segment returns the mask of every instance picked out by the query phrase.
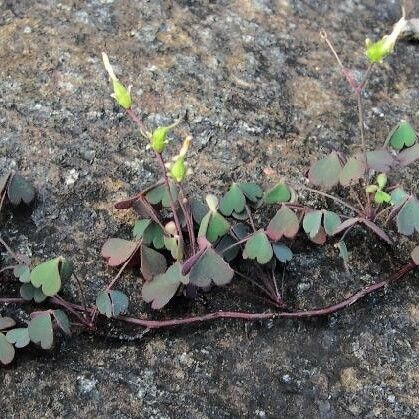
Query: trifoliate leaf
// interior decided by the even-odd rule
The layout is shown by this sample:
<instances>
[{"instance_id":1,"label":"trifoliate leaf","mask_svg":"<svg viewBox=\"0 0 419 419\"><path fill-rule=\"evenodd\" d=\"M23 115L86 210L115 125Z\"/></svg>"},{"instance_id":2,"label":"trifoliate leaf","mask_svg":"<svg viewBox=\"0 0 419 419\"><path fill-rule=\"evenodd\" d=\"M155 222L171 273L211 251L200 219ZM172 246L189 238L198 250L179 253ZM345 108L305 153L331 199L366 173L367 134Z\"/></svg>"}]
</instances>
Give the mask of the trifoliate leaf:
<instances>
[{"instance_id":1,"label":"trifoliate leaf","mask_svg":"<svg viewBox=\"0 0 419 419\"><path fill-rule=\"evenodd\" d=\"M142 292L142 296L145 302L152 303L151 307L154 309L160 309L166 305L176 293L181 283L186 285L189 281L189 276L182 275L182 266L179 261L169 267L167 271L163 274L157 275L153 280L143 284Z\"/></svg>"},{"instance_id":2,"label":"trifoliate leaf","mask_svg":"<svg viewBox=\"0 0 419 419\"><path fill-rule=\"evenodd\" d=\"M270 239L274 241L278 241L284 236L288 238L293 238L298 233L299 227L299 221L297 215L289 208L283 205L270 222L267 228L266 232Z\"/></svg>"},{"instance_id":3,"label":"trifoliate leaf","mask_svg":"<svg viewBox=\"0 0 419 419\"><path fill-rule=\"evenodd\" d=\"M416 141L416 134L413 128L408 121L402 120L392 131L389 136L388 141L391 147L396 150L401 150L405 147L410 147L414 145Z\"/></svg>"},{"instance_id":4,"label":"trifoliate leaf","mask_svg":"<svg viewBox=\"0 0 419 419\"><path fill-rule=\"evenodd\" d=\"M266 204L270 204L281 203L290 201L291 197L291 193L287 185L286 185L282 183L277 183L275 186L264 193L264 201Z\"/></svg>"},{"instance_id":5,"label":"trifoliate leaf","mask_svg":"<svg viewBox=\"0 0 419 419\"><path fill-rule=\"evenodd\" d=\"M285 263L291 261L293 256L293 253L289 247L281 243L277 243L272 245L273 251L276 257L280 262Z\"/></svg>"},{"instance_id":6,"label":"trifoliate leaf","mask_svg":"<svg viewBox=\"0 0 419 419\"><path fill-rule=\"evenodd\" d=\"M10 203L14 205L19 205L22 201L26 204L30 204L33 200L35 196L35 191L31 184L27 181L19 174L14 173L8 183L8 196Z\"/></svg>"},{"instance_id":7,"label":"trifoliate leaf","mask_svg":"<svg viewBox=\"0 0 419 419\"><path fill-rule=\"evenodd\" d=\"M223 258L212 249L208 248L198 261L192 268L189 274L190 283L191 283L199 287L207 287L213 282L215 285L220 286L225 285L231 281L234 275L233 269L223 259Z\"/></svg>"},{"instance_id":8,"label":"trifoliate leaf","mask_svg":"<svg viewBox=\"0 0 419 419\"><path fill-rule=\"evenodd\" d=\"M41 288L43 294L50 297L56 295L59 291L61 287L60 266L62 262L63 258L59 257L42 263L36 266L32 271L30 276L30 280L32 284L35 288Z\"/></svg>"},{"instance_id":9,"label":"trifoliate leaf","mask_svg":"<svg viewBox=\"0 0 419 419\"><path fill-rule=\"evenodd\" d=\"M224 195L220 201L219 205L219 209L224 216L230 216L234 212L239 213L244 211L246 203L246 199L244 194L237 183L233 183L228 192Z\"/></svg>"},{"instance_id":10,"label":"trifoliate leaf","mask_svg":"<svg viewBox=\"0 0 419 419\"><path fill-rule=\"evenodd\" d=\"M315 186L319 186L327 190L338 184L342 168L339 158L336 152L333 152L326 157L315 162L311 167L308 174L309 181Z\"/></svg>"},{"instance_id":11,"label":"trifoliate leaf","mask_svg":"<svg viewBox=\"0 0 419 419\"><path fill-rule=\"evenodd\" d=\"M243 259L254 259L261 264L265 264L269 262L272 258L273 254L273 250L271 244L263 230L258 230L260 231L255 232L249 240L247 240L243 253Z\"/></svg>"},{"instance_id":12,"label":"trifoliate leaf","mask_svg":"<svg viewBox=\"0 0 419 419\"><path fill-rule=\"evenodd\" d=\"M33 316L28 325L28 330L30 339L33 343L41 345L42 349L50 349L53 344L53 330L50 312L40 312Z\"/></svg>"}]
</instances>

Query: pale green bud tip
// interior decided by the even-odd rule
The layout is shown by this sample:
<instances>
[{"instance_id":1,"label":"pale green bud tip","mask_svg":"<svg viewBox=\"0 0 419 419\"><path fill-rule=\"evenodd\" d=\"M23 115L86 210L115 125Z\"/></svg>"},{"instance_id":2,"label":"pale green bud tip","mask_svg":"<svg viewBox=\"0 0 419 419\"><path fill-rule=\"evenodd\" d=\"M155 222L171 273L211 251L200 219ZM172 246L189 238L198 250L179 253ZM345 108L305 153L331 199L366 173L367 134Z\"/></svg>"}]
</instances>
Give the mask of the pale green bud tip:
<instances>
[{"instance_id":1,"label":"pale green bud tip","mask_svg":"<svg viewBox=\"0 0 419 419\"><path fill-rule=\"evenodd\" d=\"M170 175L175 181L179 183L182 182L185 178L187 174L187 165L186 165L184 157L179 157L172 165L170 171Z\"/></svg>"},{"instance_id":2,"label":"pale green bud tip","mask_svg":"<svg viewBox=\"0 0 419 419\"><path fill-rule=\"evenodd\" d=\"M407 22L403 16L394 26L392 31L390 35L385 35L382 39L374 43L372 43L368 38L366 41L366 55L371 62L380 62L387 56L392 53L396 42L401 33L405 27Z\"/></svg>"},{"instance_id":3,"label":"pale green bud tip","mask_svg":"<svg viewBox=\"0 0 419 419\"><path fill-rule=\"evenodd\" d=\"M162 153L164 150L166 146L166 140L169 129L168 127L158 127L153 131L150 142L151 148L158 153Z\"/></svg>"},{"instance_id":4,"label":"pale green bud tip","mask_svg":"<svg viewBox=\"0 0 419 419\"><path fill-rule=\"evenodd\" d=\"M387 176L383 173L382 173L377 176L377 184L380 190L381 190L386 186L387 182Z\"/></svg>"},{"instance_id":5,"label":"pale green bud tip","mask_svg":"<svg viewBox=\"0 0 419 419\"><path fill-rule=\"evenodd\" d=\"M209 208L212 212L216 212L217 211L218 203L218 199L215 195L211 194L208 194L205 199Z\"/></svg>"}]
</instances>

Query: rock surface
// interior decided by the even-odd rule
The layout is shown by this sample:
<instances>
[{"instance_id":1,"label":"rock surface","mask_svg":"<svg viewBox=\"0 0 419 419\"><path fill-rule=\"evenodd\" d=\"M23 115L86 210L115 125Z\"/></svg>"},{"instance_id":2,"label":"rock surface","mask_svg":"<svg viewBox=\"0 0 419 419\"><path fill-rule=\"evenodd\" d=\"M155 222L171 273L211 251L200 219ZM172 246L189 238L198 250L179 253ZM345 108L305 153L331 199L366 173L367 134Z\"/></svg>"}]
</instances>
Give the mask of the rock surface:
<instances>
[{"instance_id":1,"label":"rock surface","mask_svg":"<svg viewBox=\"0 0 419 419\"><path fill-rule=\"evenodd\" d=\"M91 301L112 275L99 256L101 246L108 236L128 237L134 214L113 210L113 202L136 192L157 176L157 170L134 126L114 105L99 53L106 49L121 81L131 85L137 108L148 126L166 123L186 112L186 121L177 128L174 142L191 132L194 139L190 160L195 173L190 189L196 192L223 191L231 180L244 179L268 184L284 176L300 182L309 160L332 150L349 152L357 148L358 136L355 103L330 53L319 38L319 30L326 29L347 66L360 78L367 67L362 49L366 37L375 38L389 31L401 12L397 2L288 0L187 1L71 0L0 0L0 170L19 169L38 189L38 201L31 214L7 213L2 219L2 232L15 248L30 255L35 261L61 254L73 258ZM2 417L228 418L233 417L345 418L350 417L416 417L419 405L417 276L328 319L299 322L285 321L251 324L225 321L136 335L137 331L104 326L103 336L81 335L59 340L54 351L21 350L14 364L0 370L0 401ZM363 232L353 239L352 275L344 275L332 245L320 251L312 246L296 257L286 278L286 296L297 306L307 307L334 301L397 265L401 261L383 257L390 250L379 242L369 246ZM419 127L417 65L419 61L418 43L401 42L392 56L374 70L365 99L367 135L371 148L383 142L392 126L404 117ZM178 316L228 307L262 311L267 308L248 295L239 294L243 284L238 280L225 290L215 290L196 302L185 302L170 314ZM149 312L139 301L139 279L127 274L121 288L129 291L134 313ZM399 179L407 186L417 185L418 167L404 170ZM77 298L77 284L70 283L64 291L68 298ZM366 250L358 254L355 248L363 246Z\"/></svg>"}]
</instances>

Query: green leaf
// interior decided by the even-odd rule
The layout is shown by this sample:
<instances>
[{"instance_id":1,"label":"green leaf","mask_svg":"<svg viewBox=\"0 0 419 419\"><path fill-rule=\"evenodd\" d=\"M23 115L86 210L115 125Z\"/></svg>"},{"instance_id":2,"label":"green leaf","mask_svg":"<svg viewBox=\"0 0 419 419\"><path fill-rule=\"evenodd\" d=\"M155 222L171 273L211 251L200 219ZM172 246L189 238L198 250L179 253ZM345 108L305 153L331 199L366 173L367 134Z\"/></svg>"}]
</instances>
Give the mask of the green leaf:
<instances>
[{"instance_id":1,"label":"green leaf","mask_svg":"<svg viewBox=\"0 0 419 419\"><path fill-rule=\"evenodd\" d=\"M272 245L273 251L276 257L280 262L285 263L291 261L293 257L293 253L289 247L281 243L277 243Z\"/></svg>"},{"instance_id":2,"label":"green leaf","mask_svg":"<svg viewBox=\"0 0 419 419\"><path fill-rule=\"evenodd\" d=\"M329 236L333 236L336 229L341 223L341 219L335 212L325 210L324 213L323 226L324 224L325 233Z\"/></svg>"},{"instance_id":3,"label":"green leaf","mask_svg":"<svg viewBox=\"0 0 419 419\"><path fill-rule=\"evenodd\" d=\"M13 174L8 184L8 192L7 190L9 201L14 205L19 205L22 201L26 204L30 204L33 200L35 196L35 191L31 184L24 179L21 175L17 174Z\"/></svg>"},{"instance_id":4,"label":"green leaf","mask_svg":"<svg viewBox=\"0 0 419 419\"><path fill-rule=\"evenodd\" d=\"M365 163L363 158L359 156L355 156L348 159L341 172L339 178L340 184L345 187L355 183L361 178L362 178L365 173L366 168Z\"/></svg>"},{"instance_id":5,"label":"green leaf","mask_svg":"<svg viewBox=\"0 0 419 419\"><path fill-rule=\"evenodd\" d=\"M395 189L390 193L391 197L391 204L398 206L404 203L406 200L408 196L408 194L401 188L399 187Z\"/></svg>"},{"instance_id":6,"label":"green leaf","mask_svg":"<svg viewBox=\"0 0 419 419\"><path fill-rule=\"evenodd\" d=\"M183 248L179 240L174 237L170 237L164 236L164 242L166 249L170 251L172 256L175 260L182 260L183 258Z\"/></svg>"},{"instance_id":7,"label":"green leaf","mask_svg":"<svg viewBox=\"0 0 419 419\"><path fill-rule=\"evenodd\" d=\"M15 350L13 346L7 341L6 336L2 333L0 331L0 361L3 365L7 365L11 363L13 361L15 354Z\"/></svg>"},{"instance_id":8,"label":"green leaf","mask_svg":"<svg viewBox=\"0 0 419 419\"><path fill-rule=\"evenodd\" d=\"M289 208L283 205L270 222L267 228L267 234L270 239L274 241L278 241L284 236L288 238L293 238L298 233L299 227L299 221L297 215Z\"/></svg>"},{"instance_id":9,"label":"green leaf","mask_svg":"<svg viewBox=\"0 0 419 419\"><path fill-rule=\"evenodd\" d=\"M406 147L410 147L414 145L416 141L416 134L413 128L408 121L402 120L392 131L389 136L388 141L391 147L396 150L400 150Z\"/></svg>"},{"instance_id":10,"label":"green leaf","mask_svg":"<svg viewBox=\"0 0 419 419\"><path fill-rule=\"evenodd\" d=\"M290 201L291 197L291 193L287 185L284 184L280 182L275 185L275 186L264 193L264 202L267 204L272 204L286 202Z\"/></svg>"},{"instance_id":11,"label":"green leaf","mask_svg":"<svg viewBox=\"0 0 419 419\"><path fill-rule=\"evenodd\" d=\"M411 147L407 148L403 150L398 154L397 159L399 163L402 167L405 167L409 165L419 159L419 143L417 143Z\"/></svg>"},{"instance_id":12,"label":"green leaf","mask_svg":"<svg viewBox=\"0 0 419 419\"><path fill-rule=\"evenodd\" d=\"M263 195L263 191L262 189L258 184L254 183L240 183L238 185L248 200L255 203L256 202L260 199L261 199Z\"/></svg>"},{"instance_id":13,"label":"green leaf","mask_svg":"<svg viewBox=\"0 0 419 419\"><path fill-rule=\"evenodd\" d=\"M255 232L249 240L247 240L243 253L243 259L256 259L259 264L265 264L271 260L273 255L273 250L271 244L263 230L258 230L260 231Z\"/></svg>"},{"instance_id":14,"label":"green leaf","mask_svg":"<svg viewBox=\"0 0 419 419\"><path fill-rule=\"evenodd\" d=\"M63 259L60 266L60 274L61 280L65 282L71 279L72 274L73 276L74 269L74 265L72 261L67 259Z\"/></svg>"},{"instance_id":15,"label":"green leaf","mask_svg":"<svg viewBox=\"0 0 419 419\"><path fill-rule=\"evenodd\" d=\"M206 214L207 214L208 210L207 206L199 199L194 197L191 201L191 206L192 214L193 218L198 225L201 224L202 220Z\"/></svg>"},{"instance_id":16,"label":"green leaf","mask_svg":"<svg viewBox=\"0 0 419 419\"><path fill-rule=\"evenodd\" d=\"M323 215L322 211L318 210L314 210L316 211L310 211L305 214L303 220L303 228L304 230L309 236L312 239L318 234L321 224L322 217Z\"/></svg>"},{"instance_id":17,"label":"green leaf","mask_svg":"<svg viewBox=\"0 0 419 419\"><path fill-rule=\"evenodd\" d=\"M36 288L41 288L43 294L50 297L56 295L59 291L61 287L60 266L63 259L61 257L57 257L57 258L44 262L38 265L32 270L30 278L32 285Z\"/></svg>"},{"instance_id":18,"label":"green leaf","mask_svg":"<svg viewBox=\"0 0 419 419\"><path fill-rule=\"evenodd\" d=\"M148 228L152 221L149 219L140 219L135 222L133 229L133 237L138 240L142 238L143 238L145 232L147 228Z\"/></svg>"},{"instance_id":19,"label":"green leaf","mask_svg":"<svg viewBox=\"0 0 419 419\"><path fill-rule=\"evenodd\" d=\"M0 330L4 330L12 327L15 326L16 323L15 322L12 318L8 317L2 317L0 314Z\"/></svg>"},{"instance_id":20,"label":"green leaf","mask_svg":"<svg viewBox=\"0 0 419 419\"><path fill-rule=\"evenodd\" d=\"M229 235L226 235L221 238L215 249L227 262L231 262L233 260L238 256L239 252L239 247L238 245L230 248L230 245L231 246L237 242L233 237ZM224 250L228 248L230 249L226 250Z\"/></svg>"},{"instance_id":21,"label":"green leaf","mask_svg":"<svg viewBox=\"0 0 419 419\"><path fill-rule=\"evenodd\" d=\"M230 216L234 212L239 213L244 211L246 203L246 199L243 193L238 184L233 183L229 190L222 198L219 204L219 211L226 216Z\"/></svg>"},{"instance_id":22,"label":"green leaf","mask_svg":"<svg viewBox=\"0 0 419 419\"><path fill-rule=\"evenodd\" d=\"M65 334L70 335L71 335L70 324L68 317L65 312L59 309L55 310L53 310L52 313L55 319L58 326Z\"/></svg>"},{"instance_id":23,"label":"green leaf","mask_svg":"<svg viewBox=\"0 0 419 419\"><path fill-rule=\"evenodd\" d=\"M43 349L50 349L53 344L53 331L51 318L49 310L48 312L40 312L35 315L30 321L28 325L28 329L30 340L36 344L40 344Z\"/></svg>"},{"instance_id":24,"label":"green leaf","mask_svg":"<svg viewBox=\"0 0 419 419\"><path fill-rule=\"evenodd\" d=\"M208 248L206 251L192 268L189 274L190 282L191 283L199 287L207 287L213 282L216 286L221 286L225 285L231 281L234 275L233 269L223 259L223 258L212 249Z\"/></svg>"},{"instance_id":25,"label":"green leaf","mask_svg":"<svg viewBox=\"0 0 419 419\"><path fill-rule=\"evenodd\" d=\"M412 235L415 231L419 232L419 203L415 197L411 197L403 206L397 215L396 220L397 224L398 232L407 236Z\"/></svg>"},{"instance_id":26,"label":"green leaf","mask_svg":"<svg viewBox=\"0 0 419 419\"><path fill-rule=\"evenodd\" d=\"M319 186L327 190L338 184L342 168L339 158L336 152L333 152L326 157L315 162L311 167L308 174L309 181L314 185Z\"/></svg>"},{"instance_id":27,"label":"green leaf","mask_svg":"<svg viewBox=\"0 0 419 419\"><path fill-rule=\"evenodd\" d=\"M25 283L29 283L30 281L30 270L28 266L23 264L21 264L15 266L13 272L14 276L19 279L20 282Z\"/></svg>"},{"instance_id":28,"label":"green leaf","mask_svg":"<svg viewBox=\"0 0 419 419\"><path fill-rule=\"evenodd\" d=\"M155 187L146 194L146 199L150 204L155 205L161 204L163 207L168 208L171 206L170 201L170 197L167 189L165 184L162 184ZM174 201L176 201L178 197L178 191L176 186L173 182L169 181L171 193Z\"/></svg>"},{"instance_id":29,"label":"green leaf","mask_svg":"<svg viewBox=\"0 0 419 419\"><path fill-rule=\"evenodd\" d=\"M180 262L177 262L169 267L165 273L157 276L152 280L143 284L142 293L143 301L153 304L150 306L154 309L160 309L166 305L176 293L181 283L186 285L189 281L189 276L182 275L182 266Z\"/></svg>"},{"instance_id":30,"label":"green leaf","mask_svg":"<svg viewBox=\"0 0 419 419\"><path fill-rule=\"evenodd\" d=\"M212 243L216 241L219 238L225 235L229 232L230 228L230 224L222 215L217 212L214 212L210 210L204 218L202 219L198 234L198 237L205 237Z\"/></svg>"},{"instance_id":31,"label":"green leaf","mask_svg":"<svg viewBox=\"0 0 419 419\"><path fill-rule=\"evenodd\" d=\"M412 250L411 255L411 257L415 264L419 266L419 246L417 246Z\"/></svg>"},{"instance_id":32,"label":"green leaf","mask_svg":"<svg viewBox=\"0 0 419 419\"><path fill-rule=\"evenodd\" d=\"M167 268L166 260L164 256L158 252L148 247L143 245L141 248L141 272L145 280L149 281L155 276L165 272Z\"/></svg>"},{"instance_id":33,"label":"green leaf","mask_svg":"<svg viewBox=\"0 0 419 419\"><path fill-rule=\"evenodd\" d=\"M102 256L106 259L109 266L117 266L121 265L127 261L138 249L139 243L118 238L111 238L106 241L102 248L101 252Z\"/></svg>"},{"instance_id":34,"label":"green leaf","mask_svg":"<svg viewBox=\"0 0 419 419\"><path fill-rule=\"evenodd\" d=\"M30 343L28 328L16 328L7 332L6 337L7 341L11 344L12 344L17 348L22 348L26 346Z\"/></svg>"},{"instance_id":35,"label":"green leaf","mask_svg":"<svg viewBox=\"0 0 419 419\"><path fill-rule=\"evenodd\" d=\"M374 201L379 204L385 203L389 203L391 201L391 197L390 194L380 190L379 190L375 193L374 197Z\"/></svg>"},{"instance_id":36,"label":"green leaf","mask_svg":"<svg viewBox=\"0 0 419 419\"><path fill-rule=\"evenodd\" d=\"M104 315L109 318L118 316L126 311L128 307L129 302L128 298L125 294L120 291L114 290L110 290L99 293L96 299L96 305L100 313Z\"/></svg>"}]
</instances>

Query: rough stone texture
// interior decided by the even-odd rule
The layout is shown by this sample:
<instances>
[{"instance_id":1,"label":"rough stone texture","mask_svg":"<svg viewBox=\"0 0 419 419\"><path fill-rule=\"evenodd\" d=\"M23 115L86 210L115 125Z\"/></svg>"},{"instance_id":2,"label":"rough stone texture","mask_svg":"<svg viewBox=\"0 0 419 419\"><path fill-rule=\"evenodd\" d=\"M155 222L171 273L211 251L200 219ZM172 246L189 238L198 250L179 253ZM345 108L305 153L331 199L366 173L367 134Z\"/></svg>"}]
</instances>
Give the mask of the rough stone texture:
<instances>
[{"instance_id":1,"label":"rough stone texture","mask_svg":"<svg viewBox=\"0 0 419 419\"><path fill-rule=\"evenodd\" d=\"M113 105L99 52L106 49L121 79L132 86L137 108L149 126L169 122L186 111L186 121L176 130L175 141L190 132L195 138L190 160L196 174L189 189L195 191L223 190L231 179L256 180L266 184L285 176L298 182L310 159L332 150L353 151L358 143L357 121L354 101L330 53L319 39L319 29L326 28L347 66L360 78L366 66L362 51L365 37L375 38L389 30L399 16L399 2L250 0L221 1L0 0L0 169L17 169L33 181L38 191L38 201L31 214L5 213L1 231L14 247L38 260L60 254L74 259L91 301L112 275L99 256L100 247L108 236L128 237L134 214L113 210L113 203L151 182L158 172L131 122ZM14 365L0 370L1 417L183 417L187 418L250 417L331 418L362 417L416 417L419 406L417 275L412 279L328 319L302 322L285 321L247 325L225 321L174 330L153 332L131 342L118 336L135 335L136 331L104 327L102 336L82 335L60 340L50 353L34 349L19 352ZM398 264L391 260L389 248L359 232L352 240L352 275L344 275L332 245L321 250L305 245L291 265L286 280L286 298L298 306L306 307L334 301ZM382 143L391 127L402 117L410 118L418 129L419 92L417 82L418 44L401 42L394 54L373 72L366 98L366 132L370 146ZM169 309L168 315L181 315L226 307L263 311L265 307L251 296L238 294L244 285L238 280L225 291L215 290L196 303L181 301L183 306ZM121 288L130 291L132 311L138 314L149 310L139 302L139 279L128 275ZM409 187L417 185L418 167L404 170L399 178ZM71 282L63 291L68 298L77 298L76 285Z\"/></svg>"}]
</instances>

